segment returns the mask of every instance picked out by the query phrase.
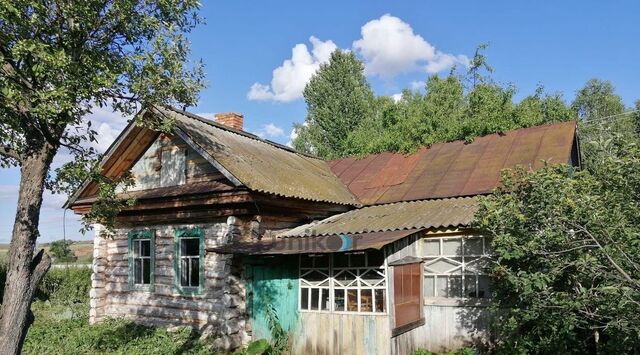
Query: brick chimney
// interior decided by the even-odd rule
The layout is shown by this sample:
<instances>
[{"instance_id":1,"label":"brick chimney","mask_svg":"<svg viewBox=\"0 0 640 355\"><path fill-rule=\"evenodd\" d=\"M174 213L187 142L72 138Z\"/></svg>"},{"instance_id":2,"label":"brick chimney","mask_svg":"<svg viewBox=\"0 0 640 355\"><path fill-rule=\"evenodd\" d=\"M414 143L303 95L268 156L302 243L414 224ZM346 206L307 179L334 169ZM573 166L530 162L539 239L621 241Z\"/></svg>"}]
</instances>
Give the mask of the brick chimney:
<instances>
[{"instance_id":1,"label":"brick chimney","mask_svg":"<svg viewBox=\"0 0 640 355\"><path fill-rule=\"evenodd\" d=\"M241 113L233 112L226 112L224 113L218 113L214 115L215 121L226 126L233 128L237 130L243 130L243 116Z\"/></svg>"}]
</instances>

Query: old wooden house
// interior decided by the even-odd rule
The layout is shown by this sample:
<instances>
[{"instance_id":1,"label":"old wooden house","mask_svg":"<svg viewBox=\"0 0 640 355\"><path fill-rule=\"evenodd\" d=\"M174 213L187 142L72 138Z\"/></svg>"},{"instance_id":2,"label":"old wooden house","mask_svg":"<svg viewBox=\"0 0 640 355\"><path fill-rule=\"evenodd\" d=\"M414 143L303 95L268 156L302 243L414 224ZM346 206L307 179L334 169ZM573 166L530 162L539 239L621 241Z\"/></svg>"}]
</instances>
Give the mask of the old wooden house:
<instances>
[{"instance_id":1,"label":"old wooden house","mask_svg":"<svg viewBox=\"0 0 640 355\"><path fill-rule=\"evenodd\" d=\"M419 347L440 351L480 342L486 338L487 306L491 299L491 284L485 269L491 257L490 242L470 228L479 195L488 194L498 185L501 169L522 165L535 170L545 162L579 165L575 121L511 131L478 138L471 143L457 142L435 144L409 155L383 153L366 157L324 161L242 131L243 116L233 113L219 114L214 121L169 108L154 108L139 113L172 119L176 123L171 135L130 124L110 147L101 164L104 174L113 177L131 170L136 184L122 195L135 198L137 204L120 212L115 236L105 237L96 225L92 282L90 320L95 323L107 317L122 317L154 325L188 325L216 335L218 346L232 350L254 339L271 337L267 319L274 314L290 335L294 354L406 354ZM67 203L78 214L87 213L96 199L98 185L87 181Z\"/></svg>"}]
</instances>

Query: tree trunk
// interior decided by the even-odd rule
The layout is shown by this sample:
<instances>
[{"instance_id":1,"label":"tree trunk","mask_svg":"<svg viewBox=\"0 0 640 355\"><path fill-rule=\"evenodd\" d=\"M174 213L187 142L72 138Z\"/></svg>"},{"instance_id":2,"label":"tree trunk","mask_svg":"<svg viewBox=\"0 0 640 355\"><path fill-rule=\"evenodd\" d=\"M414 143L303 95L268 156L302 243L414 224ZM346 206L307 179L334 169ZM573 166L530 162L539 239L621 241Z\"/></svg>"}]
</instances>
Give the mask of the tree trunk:
<instances>
[{"instance_id":1,"label":"tree trunk","mask_svg":"<svg viewBox=\"0 0 640 355\"><path fill-rule=\"evenodd\" d=\"M2 305L0 312L0 347L2 354L19 354L29 327L33 321L30 307L38 284L51 265L50 257L42 250L34 256L36 241L39 235L38 228L45 180L56 149L45 143L41 149L26 157L21 164L21 177L16 214L9 251L9 259Z\"/></svg>"}]
</instances>

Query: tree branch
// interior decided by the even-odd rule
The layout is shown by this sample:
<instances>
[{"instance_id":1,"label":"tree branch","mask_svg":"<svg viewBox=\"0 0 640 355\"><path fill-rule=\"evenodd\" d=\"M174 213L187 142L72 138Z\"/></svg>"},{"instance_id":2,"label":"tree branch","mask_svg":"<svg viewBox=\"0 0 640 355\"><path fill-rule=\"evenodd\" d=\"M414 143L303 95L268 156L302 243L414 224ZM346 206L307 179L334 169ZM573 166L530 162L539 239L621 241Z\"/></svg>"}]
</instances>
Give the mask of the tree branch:
<instances>
[{"instance_id":1,"label":"tree branch","mask_svg":"<svg viewBox=\"0 0 640 355\"><path fill-rule=\"evenodd\" d=\"M0 146L0 155L17 160L17 161L22 162L22 158L20 154L16 151L10 147L6 146Z\"/></svg>"}]
</instances>

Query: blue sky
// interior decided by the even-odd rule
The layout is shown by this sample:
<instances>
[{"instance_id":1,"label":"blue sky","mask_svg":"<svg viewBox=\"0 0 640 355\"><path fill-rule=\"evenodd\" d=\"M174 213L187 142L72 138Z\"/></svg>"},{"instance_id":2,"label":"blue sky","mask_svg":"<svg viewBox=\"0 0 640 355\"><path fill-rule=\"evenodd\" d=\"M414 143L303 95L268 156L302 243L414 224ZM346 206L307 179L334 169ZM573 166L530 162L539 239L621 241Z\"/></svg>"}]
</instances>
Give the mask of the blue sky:
<instances>
[{"instance_id":1,"label":"blue sky","mask_svg":"<svg viewBox=\"0 0 640 355\"><path fill-rule=\"evenodd\" d=\"M299 97L306 80L334 48L351 49L365 62L368 77L378 95L395 95L405 88L418 87L429 74L445 74L452 63L462 67L479 43L490 43L487 55L497 81L517 85L519 98L532 92L538 84L543 84L549 92L563 92L567 101L572 100L576 90L592 77L611 80L628 107L640 96L640 25L640 1L546 1L526 2L500 1L481 2L407 1L261 1L249 2L227 1L203 1L202 14L207 21L191 34L193 59L201 58L206 66L208 88L202 92L199 106L189 110L199 113L238 111L245 115L245 129L281 143L289 142L293 123L302 122L305 116L305 104ZM8 242L13 222L19 177L18 169L1 169L0 174L0 242ZM62 204L66 197L46 194L41 218L41 242L62 238ZM115 138L124 125L123 119L106 110L96 110L90 118L95 121L102 138L97 147L102 150ZM90 239L78 233L77 217L67 212L67 237L73 239ZM61 154L54 163L61 164L69 157Z\"/></svg>"}]
</instances>

